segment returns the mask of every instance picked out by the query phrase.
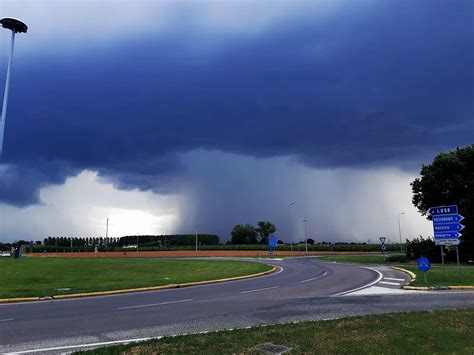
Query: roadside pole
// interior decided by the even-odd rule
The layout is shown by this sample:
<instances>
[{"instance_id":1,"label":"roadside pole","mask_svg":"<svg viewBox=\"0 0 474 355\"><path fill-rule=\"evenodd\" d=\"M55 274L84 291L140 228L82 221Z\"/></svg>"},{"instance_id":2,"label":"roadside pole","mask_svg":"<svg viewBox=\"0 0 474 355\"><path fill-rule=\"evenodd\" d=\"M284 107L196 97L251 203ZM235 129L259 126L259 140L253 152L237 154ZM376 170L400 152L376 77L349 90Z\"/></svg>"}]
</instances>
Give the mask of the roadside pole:
<instances>
[{"instance_id":1,"label":"roadside pole","mask_svg":"<svg viewBox=\"0 0 474 355\"><path fill-rule=\"evenodd\" d=\"M197 253L198 249L198 230L196 227L195 236L195 250Z\"/></svg>"},{"instance_id":2,"label":"roadside pole","mask_svg":"<svg viewBox=\"0 0 474 355\"><path fill-rule=\"evenodd\" d=\"M460 262L459 253L458 245L456 245L456 252L457 260L458 274L458 278L462 277L461 276Z\"/></svg>"},{"instance_id":3,"label":"roadside pole","mask_svg":"<svg viewBox=\"0 0 474 355\"><path fill-rule=\"evenodd\" d=\"M439 246L441 247L441 255L442 263L443 275L445 271L444 255L443 245Z\"/></svg>"}]
</instances>

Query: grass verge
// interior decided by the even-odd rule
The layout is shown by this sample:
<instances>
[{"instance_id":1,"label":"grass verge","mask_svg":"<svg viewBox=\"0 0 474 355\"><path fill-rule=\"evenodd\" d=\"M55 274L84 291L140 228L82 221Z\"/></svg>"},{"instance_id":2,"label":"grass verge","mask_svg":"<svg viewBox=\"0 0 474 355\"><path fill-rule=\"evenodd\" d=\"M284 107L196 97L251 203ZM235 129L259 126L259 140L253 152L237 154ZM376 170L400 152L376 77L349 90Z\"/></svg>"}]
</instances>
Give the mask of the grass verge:
<instances>
[{"instance_id":1,"label":"grass verge","mask_svg":"<svg viewBox=\"0 0 474 355\"><path fill-rule=\"evenodd\" d=\"M53 295L117 290L210 280L242 276L270 270L271 266L264 264L248 262L217 260L169 260L145 258L123 259L52 258L25 258L18 259L8 258L0 259L0 275L2 275L0 285L0 298L55 296Z\"/></svg>"},{"instance_id":2,"label":"grass verge","mask_svg":"<svg viewBox=\"0 0 474 355\"><path fill-rule=\"evenodd\" d=\"M411 286L425 286L429 287L440 286L469 286L474 285L474 267L462 267L459 273L457 267L449 266L444 268L436 266L432 267L426 274L426 281L425 283L423 273L417 267L404 265L403 268L413 272L417 275L416 280L409 284Z\"/></svg>"},{"instance_id":3,"label":"grass verge","mask_svg":"<svg viewBox=\"0 0 474 355\"><path fill-rule=\"evenodd\" d=\"M386 263L386 259L389 255L385 256L377 255L329 255L323 256L318 257L318 260L325 261L332 261L350 263L375 264L382 264ZM393 262L389 264L394 264Z\"/></svg>"},{"instance_id":4,"label":"grass verge","mask_svg":"<svg viewBox=\"0 0 474 355\"><path fill-rule=\"evenodd\" d=\"M344 318L339 320L308 322L255 328L194 335L171 337L140 343L114 346L82 352L80 354L147 354L168 353L225 354L260 353L254 349L256 345L269 342L291 348L290 353L335 354L416 354L451 353L473 354L474 350L474 339L472 335L474 328L474 309L442 311L403 313Z\"/></svg>"}]
</instances>

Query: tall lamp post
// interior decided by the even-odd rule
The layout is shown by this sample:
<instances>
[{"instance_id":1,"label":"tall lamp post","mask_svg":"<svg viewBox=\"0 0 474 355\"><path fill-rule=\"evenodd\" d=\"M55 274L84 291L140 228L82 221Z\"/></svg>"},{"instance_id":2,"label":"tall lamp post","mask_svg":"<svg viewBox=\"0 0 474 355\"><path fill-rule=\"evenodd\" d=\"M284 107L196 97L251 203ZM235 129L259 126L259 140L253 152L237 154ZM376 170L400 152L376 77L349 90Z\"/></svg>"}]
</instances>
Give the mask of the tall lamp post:
<instances>
[{"instance_id":1,"label":"tall lamp post","mask_svg":"<svg viewBox=\"0 0 474 355\"><path fill-rule=\"evenodd\" d=\"M304 229L305 241L305 245L306 253L308 252L307 235L307 230L306 226L307 220L305 216L303 220L304 224Z\"/></svg>"},{"instance_id":2,"label":"tall lamp post","mask_svg":"<svg viewBox=\"0 0 474 355\"><path fill-rule=\"evenodd\" d=\"M198 249L198 229L196 226L195 233L195 250L197 253Z\"/></svg>"},{"instance_id":3,"label":"tall lamp post","mask_svg":"<svg viewBox=\"0 0 474 355\"><path fill-rule=\"evenodd\" d=\"M288 205L289 224L288 227L288 234L290 238L290 249L292 252L293 237L292 239L291 232L291 206L296 204L294 203L296 202L290 202Z\"/></svg>"},{"instance_id":4,"label":"tall lamp post","mask_svg":"<svg viewBox=\"0 0 474 355\"><path fill-rule=\"evenodd\" d=\"M402 246L401 230L400 221L400 216L405 214L406 213L402 212L398 214L398 224L399 230L400 246L400 252L403 253Z\"/></svg>"},{"instance_id":5,"label":"tall lamp post","mask_svg":"<svg viewBox=\"0 0 474 355\"><path fill-rule=\"evenodd\" d=\"M14 47L15 35L17 33L27 33L27 25L20 21L12 18L4 18L0 20L1 27L8 29L12 31L10 52L8 62L6 78L4 94L3 99L2 110L0 120L0 159L2 156L3 148L4 132L6 116L9 87L10 77Z\"/></svg>"}]
</instances>

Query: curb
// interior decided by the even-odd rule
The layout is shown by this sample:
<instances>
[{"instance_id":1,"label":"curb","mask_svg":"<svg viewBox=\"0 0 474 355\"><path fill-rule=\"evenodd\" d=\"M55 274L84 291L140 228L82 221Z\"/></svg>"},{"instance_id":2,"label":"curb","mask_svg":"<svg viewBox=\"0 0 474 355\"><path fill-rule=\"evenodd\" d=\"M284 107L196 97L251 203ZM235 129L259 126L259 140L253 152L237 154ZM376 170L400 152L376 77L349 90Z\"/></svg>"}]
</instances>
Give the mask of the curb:
<instances>
[{"instance_id":1,"label":"curb","mask_svg":"<svg viewBox=\"0 0 474 355\"><path fill-rule=\"evenodd\" d=\"M178 284L171 284L167 285L138 288L118 290L94 292L73 294L59 295L44 297L35 297L13 298L0 299L0 304L5 303L12 303L25 302L49 300L78 298L85 297L109 295L137 292L154 291L158 290L179 288L218 283L229 281L234 281L262 276L270 274L276 271L277 267L272 265L272 269L262 272L254 274L228 278L204 281L191 282Z\"/></svg>"},{"instance_id":2,"label":"curb","mask_svg":"<svg viewBox=\"0 0 474 355\"><path fill-rule=\"evenodd\" d=\"M425 287L409 286L405 286L402 288L408 290L427 291L431 291L450 290L474 290L474 286L468 286L445 286L435 287L437 286L431 287Z\"/></svg>"}]
</instances>

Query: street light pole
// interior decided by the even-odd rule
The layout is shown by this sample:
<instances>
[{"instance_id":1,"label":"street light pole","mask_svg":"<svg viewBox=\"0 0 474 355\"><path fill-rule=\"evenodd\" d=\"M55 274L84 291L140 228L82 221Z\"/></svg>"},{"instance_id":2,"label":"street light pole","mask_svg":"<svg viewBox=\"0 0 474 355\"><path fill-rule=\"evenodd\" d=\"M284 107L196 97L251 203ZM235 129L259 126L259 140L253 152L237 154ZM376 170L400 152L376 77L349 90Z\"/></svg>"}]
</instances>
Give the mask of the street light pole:
<instances>
[{"instance_id":1,"label":"street light pole","mask_svg":"<svg viewBox=\"0 0 474 355\"><path fill-rule=\"evenodd\" d=\"M3 18L0 22L3 28L8 29L12 31L11 40L11 45L7 68L5 87L3 99L2 110L0 118L0 158L2 157L5 123L6 119L8 96L9 91L10 75L11 69L14 49L15 35L17 33L27 33L27 26L22 22L18 20L10 18Z\"/></svg>"},{"instance_id":2,"label":"street light pole","mask_svg":"<svg viewBox=\"0 0 474 355\"><path fill-rule=\"evenodd\" d=\"M304 224L304 229L305 233L304 231L305 239L305 244L306 254L308 251L307 236L307 230L306 226L307 220L305 216L303 220Z\"/></svg>"},{"instance_id":3,"label":"street light pole","mask_svg":"<svg viewBox=\"0 0 474 355\"><path fill-rule=\"evenodd\" d=\"M288 209L289 220L288 231L288 235L290 238L290 250L292 253L292 248L293 240L291 230L291 206L295 204L295 202L291 202L290 204L289 202Z\"/></svg>"},{"instance_id":4,"label":"street light pole","mask_svg":"<svg viewBox=\"0 0 474 355\"><path fill-rule=\"evenodd\" d=\"M196 228L195 235L195 245L196 243L195 248L196 253L198 250L198 228Z\"/></svg>"},{"instance_id":5,"label":"street light pole","mask_svg":"<svg viewBox=\"0 0 474 355\"><path fill-rule=\"evenodd\" d=\"M406 213L402 212L398 214L398 224L399 230L400 246L400 252L403 253L402 244L401 231L400 220L400 216L405 214Z\"/></svg>"}]
</instances>

